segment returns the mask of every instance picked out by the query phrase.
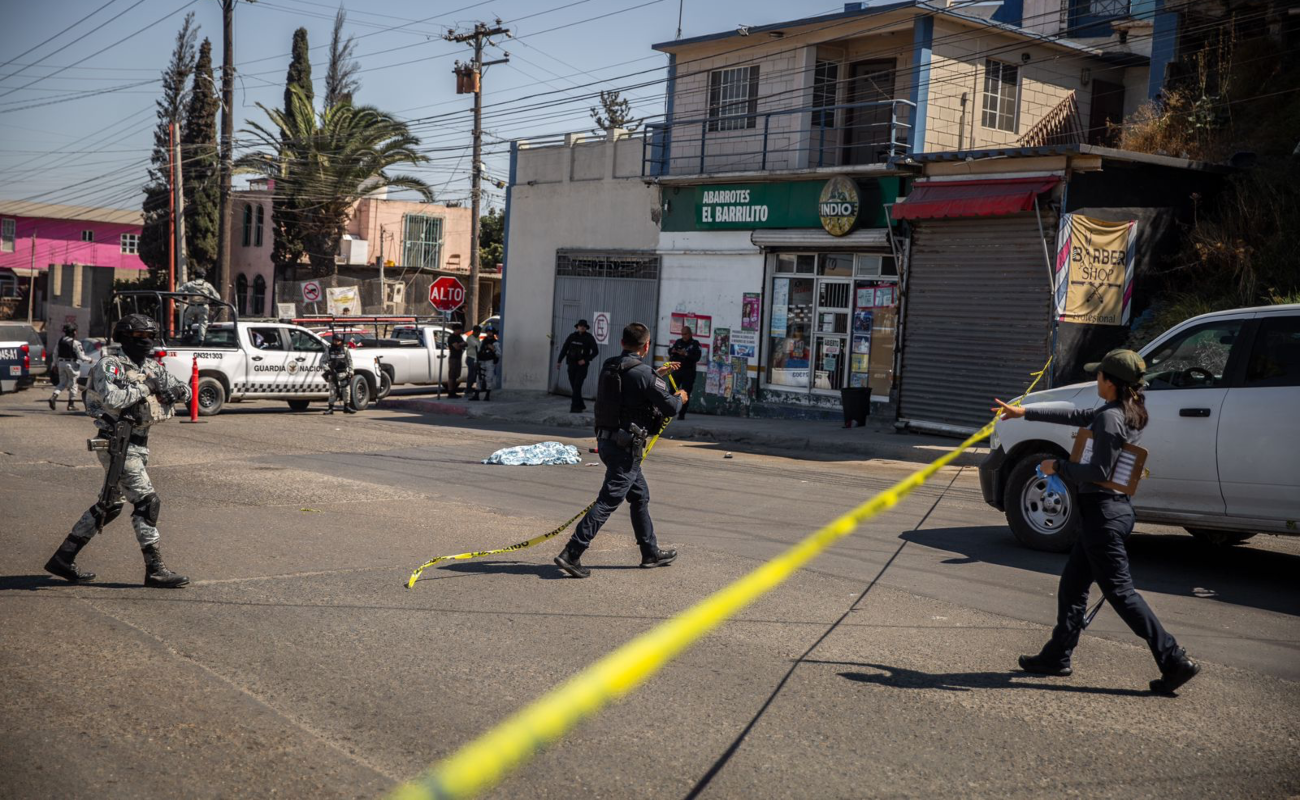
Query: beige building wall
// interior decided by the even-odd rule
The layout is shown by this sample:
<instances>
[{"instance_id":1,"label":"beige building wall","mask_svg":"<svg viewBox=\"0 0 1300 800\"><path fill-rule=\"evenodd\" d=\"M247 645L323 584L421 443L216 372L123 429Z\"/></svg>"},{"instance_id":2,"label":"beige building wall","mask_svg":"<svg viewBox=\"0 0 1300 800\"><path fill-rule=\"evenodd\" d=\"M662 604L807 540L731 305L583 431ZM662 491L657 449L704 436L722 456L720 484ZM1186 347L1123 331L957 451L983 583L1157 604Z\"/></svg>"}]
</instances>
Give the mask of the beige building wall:
<instances>
[{"instance_id":1,"label":"beige building wall","mask_svg":"<svg viewBox=\"0 0 1300 800\"><path fill-rule=\"evenodd\" d=\"M403 247L404 219L408 214L443 218L443 246L441 252L439 269L469 271L472 209L435 204L368 197L359 201L348 223L347 232L368 242L368 261L373 264L382 251L384 259L399 266L403 265Z\"/></svg>"}]
</instances>

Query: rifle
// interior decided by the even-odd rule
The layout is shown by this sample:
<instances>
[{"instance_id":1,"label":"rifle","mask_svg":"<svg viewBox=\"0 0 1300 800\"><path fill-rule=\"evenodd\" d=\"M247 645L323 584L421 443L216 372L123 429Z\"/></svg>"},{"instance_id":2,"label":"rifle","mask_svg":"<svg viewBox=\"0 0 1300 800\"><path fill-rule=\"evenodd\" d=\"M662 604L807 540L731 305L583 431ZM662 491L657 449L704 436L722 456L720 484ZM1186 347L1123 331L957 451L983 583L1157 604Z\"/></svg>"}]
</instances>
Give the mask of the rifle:
<instances>
[{"instance_id":1,"label":"rifle","mask_svg":"<svg viewBox=\"0 0 1300 800\"><path fill-rule=\"evenodd\" d=\"M121 492L119 486L124 468L129 446L137 422L130 408L120 413L107 440L97 437L86 440L88 451L106 450L109 454L110 459L103 486L95 507L100 511L96 517L96 535L102 532L104 521L112 508L118 504Z\"/></svg>"}]
</instances>

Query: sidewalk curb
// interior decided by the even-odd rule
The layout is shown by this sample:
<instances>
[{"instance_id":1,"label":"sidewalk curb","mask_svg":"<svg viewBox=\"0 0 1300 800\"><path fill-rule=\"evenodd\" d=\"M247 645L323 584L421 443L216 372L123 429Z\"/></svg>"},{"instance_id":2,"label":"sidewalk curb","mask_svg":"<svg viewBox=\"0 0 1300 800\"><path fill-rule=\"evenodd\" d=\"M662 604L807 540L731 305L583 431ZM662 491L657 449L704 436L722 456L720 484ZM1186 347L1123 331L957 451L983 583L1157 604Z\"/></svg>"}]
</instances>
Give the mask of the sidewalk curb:
<instances>
[{"instance_id":1,"label":"sidewalk curb","mask_svg":"<svg viewBox=\"0 0 1300 800\"><path fill-rule=\"evenodd\" d=\"M824 439L798 435L785 435L737 430L689 420L673 422L665 436L670 439L757 445L774 449L798 452L816 452L831 446L836 455L853 455L865 458L924 463L934 460L940 454L930 448L950 444L949 440L926 436L871 431L872 439L853 439L859 429L843 430L844 438L829 443ZM378 408L455 416L462 418L584 430L584 435L590 435L594 417L590 412L574 414L562 411L520 414L502 413L485 404L472 406L414 398L388 398L376 404ZM951 463L956 466L977 466L984 457L983 447L978 451L964 453ZM898 441L887 441L896 437Z\"/></svg>"}]
</instances>

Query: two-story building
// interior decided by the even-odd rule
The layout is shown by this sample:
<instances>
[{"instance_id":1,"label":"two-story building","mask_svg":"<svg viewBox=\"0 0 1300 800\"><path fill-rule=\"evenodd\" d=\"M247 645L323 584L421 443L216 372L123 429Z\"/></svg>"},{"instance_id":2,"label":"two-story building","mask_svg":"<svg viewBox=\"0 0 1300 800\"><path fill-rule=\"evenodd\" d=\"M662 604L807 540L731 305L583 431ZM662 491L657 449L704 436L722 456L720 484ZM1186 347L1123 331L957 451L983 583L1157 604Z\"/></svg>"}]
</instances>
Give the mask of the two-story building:
<instances>
[{"instance_id":1,"label":"two-story building","mask_svg":"<svg viewBox=\"0 0 1300 800\"><path fill-rule=\"evenodd\" d=\"M516 144L508 203L506 318L515 345L503 370L507 388L558 389L551 351L578 318L609 310L616 330L632 315L653 323L658 358L686 325L707 346L697 390L707 407L733 413L803 416L838 413L843 390L866 390L877 404L896 401L899 363L901 275L909 251L907 226L893 222L891 211L921 172L920 154L1113 141L1114 126L1148 97L1152 20L1134 17L1128 6L1025 0L1021 2L848 4L837 13L656 44L669 57L665 114L633 140ZM642 148L640 179L625 161L634 143ZM545 224L570 214L582 214L582 226ZM659 227L653 248L644 228ZM600 146L625 151L599 156Z\"/></svg>"},{"instance_id":2,"label":"two-story building","mask_svg":"<svg viewBox=\"0 0 1300 800\"><path fill-rule=\"evenodd\" d=\"M387 190L379 190L360 199L352 208L336 258L339 275L315 280L330 287L358 286L365 313L434 313L431 306L420 307L420 297L427 295L428 284L440 274L455 274L464 277L468 274L472 216L469 208L387 198ZM231 291L238 312L254 316L274 315L274 302L299 304L295 313L311 311L301 301L301 284L310 278L307 265L281 265L278 271L272 259L274 183L265 179L252 181L247 189L232 192ZM488 272L480 280L480 319L487 317L500 291L500 274ZM384 295L381 300L379 281L383 273ZM270 288L278 285L274 299Z\"/></svg>"}]
</instances>

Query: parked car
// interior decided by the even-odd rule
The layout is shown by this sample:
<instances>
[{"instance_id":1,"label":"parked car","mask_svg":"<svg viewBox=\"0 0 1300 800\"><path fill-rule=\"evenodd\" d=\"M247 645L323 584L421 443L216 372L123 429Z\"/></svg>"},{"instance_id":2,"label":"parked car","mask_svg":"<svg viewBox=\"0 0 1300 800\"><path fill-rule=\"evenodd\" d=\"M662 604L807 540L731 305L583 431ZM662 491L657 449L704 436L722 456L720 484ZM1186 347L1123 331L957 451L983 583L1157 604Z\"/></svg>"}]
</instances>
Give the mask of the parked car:
<instances>
[{"instance_id":1,"label":"parked car","mask_svg":"<svg viewBox=\"0 0 1300 800\"><path fill-rule=\"evenodd\" d=\"M451 330L441 325L404 325L393 328L393 339L363 339L358 342L354 357L379 358L379 369L387 379L388 386L381 386L379 398L386 396L392 385L413 384L434 384L447 381L449 366L446 361L448 354L446 343Z\"/></svg>"},{"instance_id":2,"label":"parked car","mask_svg":"<svg viewBox=\"0 0 1300 800\"><path fill-rule=\"evenodd\" d=\"M1300 535L1300 304L1222 311L1192 318L1171 329L1140 350L1148 366L1146 400L1150 421L1139 442L1149 452L1146 473L1133 500L1138 521L1183 527L1198 539L1215 544L1236 544L1260 532ZM1073 488L1066 497L1046 492L1047 482L1035 474L1035 466L1046 458L1068 458L1076 432L1064 426L1014 419L998 421L991 439L991 452L979 469L984 501L1004 512L1015 538L1031 548L1059 552L1069 550L1078 534L1078 510ZM1102 404L1091 382L1032 393L1023 403L1089 409Z\"/></svg>"},{"instance_id":3,"label":"parked car","mask_svg":"<svg viewBox=\"0 0 1300 800\"><path fill-rule=\"evenodd\" d=\"M26 368L21 375L13 370L14 363L6 363L0 377L4 391L11 392L31 386L37 377L47 374L49 367L44 340L34 327L23 322L7 322L0 322L0 348L18 348L17 358L8 360L22 362L26 356ZM21 350L25 344L27 350Z\"/></svg>"}]
</instances>

